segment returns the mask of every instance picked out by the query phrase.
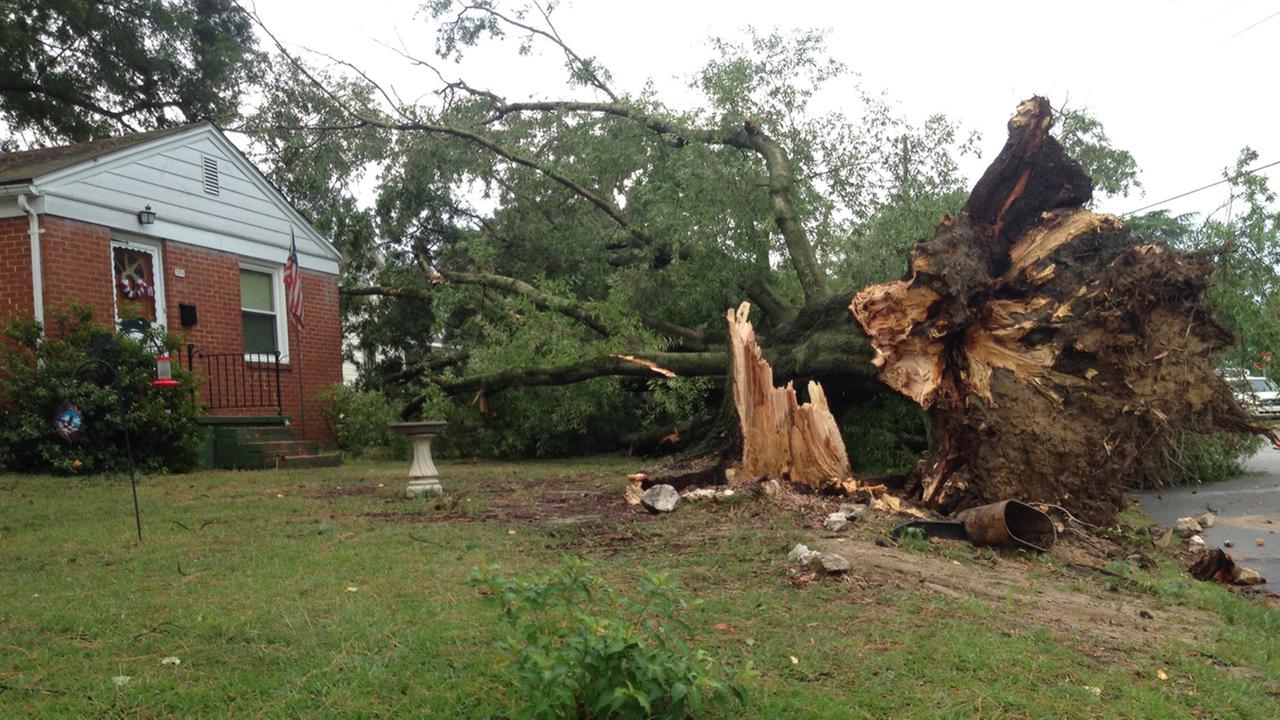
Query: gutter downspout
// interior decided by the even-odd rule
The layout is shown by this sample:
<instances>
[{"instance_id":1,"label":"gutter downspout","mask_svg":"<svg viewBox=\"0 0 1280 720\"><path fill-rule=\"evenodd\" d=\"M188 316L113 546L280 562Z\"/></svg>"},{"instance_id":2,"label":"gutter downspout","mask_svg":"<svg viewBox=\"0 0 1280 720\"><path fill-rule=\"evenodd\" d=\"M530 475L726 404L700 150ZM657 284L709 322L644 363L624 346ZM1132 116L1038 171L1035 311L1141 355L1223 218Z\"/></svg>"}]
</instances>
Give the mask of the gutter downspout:
<instances>
[{"instance_id":1,"label":"gutter downspout","mask_svg":"<svg viewBox=\"0 0 1280 720\"><path fill-rule=\"evenodd\" d=\"M31 258L31 265L33 300L33 312L36 322L44 323L43 284L40 235L42 231L39 224L39 216L32 208L28 201L28 194L24 193L17 195L17 202L20 209L28 216ZM33 197L39 193L32 187L29 194Z\"/></svg>"}]
</instances>

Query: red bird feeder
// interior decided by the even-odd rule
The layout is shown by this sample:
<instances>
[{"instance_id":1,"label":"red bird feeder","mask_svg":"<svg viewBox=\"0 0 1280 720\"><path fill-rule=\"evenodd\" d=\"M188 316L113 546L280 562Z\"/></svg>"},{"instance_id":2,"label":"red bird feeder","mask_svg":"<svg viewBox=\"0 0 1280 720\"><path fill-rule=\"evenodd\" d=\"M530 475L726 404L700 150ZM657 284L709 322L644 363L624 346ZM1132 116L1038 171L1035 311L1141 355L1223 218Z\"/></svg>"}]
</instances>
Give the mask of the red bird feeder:
<instances>
[{"instance_id":1,"label":"red bird feeder","mask_svg":"<svg viewBox=\"0 0 1280 720\"><path fill-rule=\"evenodd\" d=\"M151 382L152 386L158 388L179 386L179 382L172 377L170 357L167 354L155 355L157 370L157 378Z\"/></svg>"}]
</instances>

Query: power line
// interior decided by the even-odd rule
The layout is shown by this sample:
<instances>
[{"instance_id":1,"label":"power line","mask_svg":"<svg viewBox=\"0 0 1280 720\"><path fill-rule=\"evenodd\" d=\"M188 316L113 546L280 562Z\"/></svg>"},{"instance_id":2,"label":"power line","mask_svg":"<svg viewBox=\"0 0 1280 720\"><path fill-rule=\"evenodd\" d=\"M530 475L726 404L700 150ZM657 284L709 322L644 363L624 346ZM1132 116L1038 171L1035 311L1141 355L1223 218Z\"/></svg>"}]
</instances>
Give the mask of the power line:
<instances>
[{"instance_id":1,"label":"power line","mask_svg":"<svg viewBox=\"0 0 1280 720\"><path fill-rule=\"evenodd\" d=\"M1229 37L1228 40L1237 37L1275 17L1280 16L1280 11L1277 11L1252 24Z\"/></svg>"},{"instance_id":2,"label":"power line","mask_svg":"<svg viewBox=\"0 0 1280 720\"><path fill-rule=\"evenodd\" d=\"M1122 214L1121 217L1132 215L1191 195L1224 183L1230 182L1245 176L1250 175L1280 164L1280 160L1268 164L1245 170L1233 175L1203 186L1165 199Z\"/></svg>"}]
</instances>

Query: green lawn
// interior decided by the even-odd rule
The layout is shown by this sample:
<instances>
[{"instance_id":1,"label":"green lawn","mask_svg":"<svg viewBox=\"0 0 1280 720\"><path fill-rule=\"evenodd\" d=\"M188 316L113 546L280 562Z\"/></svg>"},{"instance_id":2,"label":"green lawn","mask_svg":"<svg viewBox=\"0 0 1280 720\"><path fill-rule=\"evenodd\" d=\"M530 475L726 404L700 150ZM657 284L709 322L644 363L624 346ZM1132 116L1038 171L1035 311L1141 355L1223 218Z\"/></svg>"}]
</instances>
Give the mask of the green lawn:
<instances>
[{"instance_id":1,"label":"green lawn","mask_svg":"<svg viewBox=\"0 0 1280 720\"><path fill-rule=\"evenodd\" d=\"M790 574L785 552L797 541L818 542L821 507L751 500L681 505L673 515L651 518L621 504L622 476L638 466L634 459L607 457L556 463L440 463L447 496L426 502L401 500L403 464L356 464L325 470L199 473L146 479L140 488L145 542L136 546L126 478L0 477L0 718L117 717L505 717L515 706L494 641L502 630L494 609L465 581L473 569L499 564L507 575L545 569L567 554L586 557L615 586L626 589L643 569L668 569L701 604L692 613L695 641L737 665L753 662L748 704L712 716L733 718L1280 717L1280 613L1182 577L1172 562L1127 581L1072 573L1053 560L994 554L949 543L911 552L867 543L892 522L884 517L859 530L852 574L842 580ZM1054 592L1082 618L1055 617ZM965 590L971 578L990 579L994 592ZM1117 613L1092 622L1081 607ZM1133 627L1118 627L1106 617L1133 617ZM1136 620L1138 607L1151 610L1156 621ZM902 564L902 572L885 571L886 561Z\"/></svg>"}]
</instances>

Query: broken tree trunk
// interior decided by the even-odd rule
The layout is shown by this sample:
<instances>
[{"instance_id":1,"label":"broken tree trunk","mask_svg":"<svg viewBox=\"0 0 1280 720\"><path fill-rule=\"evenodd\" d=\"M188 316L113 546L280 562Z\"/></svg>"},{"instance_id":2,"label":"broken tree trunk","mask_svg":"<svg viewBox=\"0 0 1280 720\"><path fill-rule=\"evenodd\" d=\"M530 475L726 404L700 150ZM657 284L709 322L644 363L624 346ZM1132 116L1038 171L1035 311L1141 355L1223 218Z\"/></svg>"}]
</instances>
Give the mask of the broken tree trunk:
<instances>
[{"instance_id":1,"label":"broken tree trunk","mask_svg":"<svg viewBox=\"0 0 1280 720\"><path fill-rule=\"evenodd\" d=\"M744 302L738 309L727 311L727 332L731 355L732 398L739 422L741 457L731 474L737 483L767 478L785 479L815 491L833 491L852 489L853 481L848 456L837 424L829 409L823 387L811 379L806 386L810 401L800 404L793 383L775 387L773 369L764 358L748 316L750 305Z\"/></svg>"},{"instance_id":2,"label":"broken tree trunk","mask_svg":"<svg viewBox=\"0 0 1280 720\"><path fill-rule=\"evenodd\" d=\"M1135 239L1118 218L1088 210L1092 182L1049 133L1052 118L1047 100L1036 97L1021 104L1010 122L1008 143L974 188L961 214L944 218L931 237L912 249L905 278L870 286L855 293L850 308L871 341L881 380L928 410L933 430L932 450L909 477L908 488L923 502L944 513L1009 498L1056 503L1093 522L1109 520L1121 506L1121 487L1157 484L1166 469L1165 451L1180 430L1265 432L1238 406L1211 366L1216 353L1233 341L1230 333L1213 319L1202 299L1212 272L1210 260Z\"/></svg>"}]
</instances>

